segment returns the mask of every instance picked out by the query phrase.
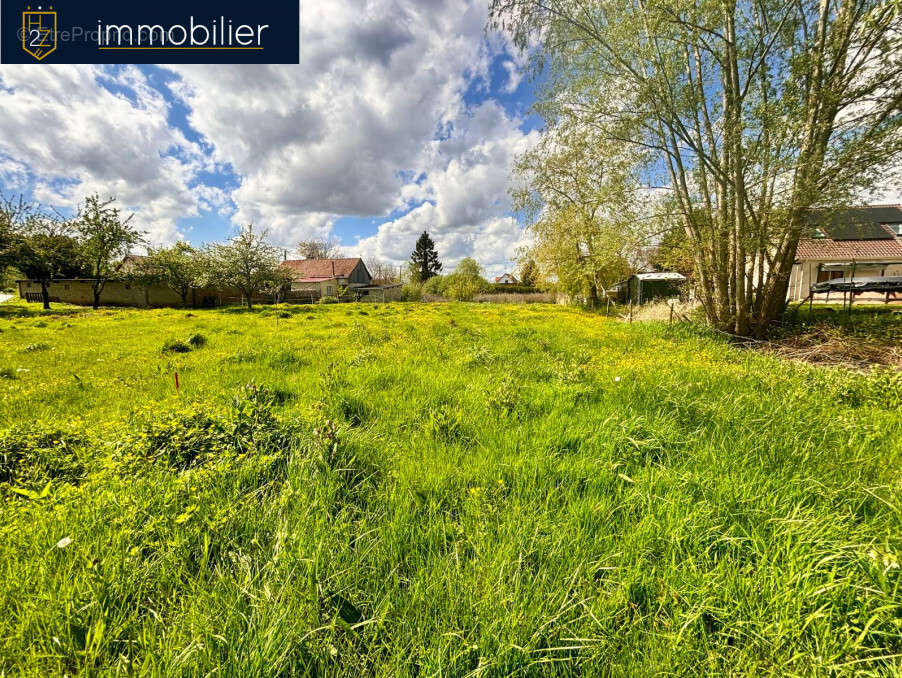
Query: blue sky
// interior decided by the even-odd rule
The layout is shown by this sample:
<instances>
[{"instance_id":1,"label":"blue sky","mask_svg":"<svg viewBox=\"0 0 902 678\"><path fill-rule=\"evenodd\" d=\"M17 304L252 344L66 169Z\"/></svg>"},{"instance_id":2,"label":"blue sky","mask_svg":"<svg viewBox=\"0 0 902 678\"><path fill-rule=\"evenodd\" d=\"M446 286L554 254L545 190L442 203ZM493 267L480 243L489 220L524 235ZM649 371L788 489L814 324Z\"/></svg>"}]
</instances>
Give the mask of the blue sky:
<instances>
[{"instance_id":1,"label":"blue sky","mask_svg":"<svg viewBox=\"0 0 902 678\"><path fill-rule=\"evenodd\" d=\"M483 2L370 1L363 10L354 0L333 0L315 5L301 4L301 64L297 66L0 66L0 188L7 194L21 193L68 211L87 194L115 195L155 244L184 239L197 244L227 238L238 224L252 222L269 230L272 240L287 249L307 237L338 238L346 253L398 264L406 259L420 231L430 230L448 266L465 256L475 256L492 275L512 267L516 249L524 243L523 225L511 212L507 190L513 161L537 141L541 121L529 111L536 84L524 75L523 61L501 36L485 34L486 7Z\"/></svg>"}]
</instances>

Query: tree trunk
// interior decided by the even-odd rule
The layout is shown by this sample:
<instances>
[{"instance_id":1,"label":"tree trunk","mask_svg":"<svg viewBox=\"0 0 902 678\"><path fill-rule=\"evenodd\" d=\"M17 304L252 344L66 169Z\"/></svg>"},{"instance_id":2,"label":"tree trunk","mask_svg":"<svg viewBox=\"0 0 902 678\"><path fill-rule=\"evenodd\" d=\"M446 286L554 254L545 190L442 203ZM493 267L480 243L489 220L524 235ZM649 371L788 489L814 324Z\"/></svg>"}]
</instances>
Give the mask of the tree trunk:
<instances>
[{"instance_id":1,"label":"tree trunk","mask_svg":"<svg viewBox=\"0 0 902 678\"><path fill-rule=\"evenodd\" d=\"M47 282L43 280L41 282L41 291L43 306L44 310L50 310L50 303L49 292L47 288Z\"/></svg>"}]
</instances>

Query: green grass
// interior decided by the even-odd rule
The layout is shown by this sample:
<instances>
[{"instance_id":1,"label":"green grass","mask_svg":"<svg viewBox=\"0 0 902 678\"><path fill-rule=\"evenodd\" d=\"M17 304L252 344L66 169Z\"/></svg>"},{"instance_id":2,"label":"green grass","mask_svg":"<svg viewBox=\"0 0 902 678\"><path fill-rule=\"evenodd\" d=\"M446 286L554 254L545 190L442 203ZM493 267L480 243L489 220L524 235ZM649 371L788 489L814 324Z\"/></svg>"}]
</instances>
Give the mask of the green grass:
<instances>
[{"instance_id":1,"label":"green grass","mask_svg":"<svg viewBox=\"0 0 902 678\"><path fill-rule=\"evenodd\" d=\"M897 372L857 374L790 363L736 348L690 327L624 323L562 307L449 304L333 305L202 311L61 309L50 313L4 304L0 330L0 675L391 676L899 675L902 656L902 383Z\"/></svg>"}]
</instances>

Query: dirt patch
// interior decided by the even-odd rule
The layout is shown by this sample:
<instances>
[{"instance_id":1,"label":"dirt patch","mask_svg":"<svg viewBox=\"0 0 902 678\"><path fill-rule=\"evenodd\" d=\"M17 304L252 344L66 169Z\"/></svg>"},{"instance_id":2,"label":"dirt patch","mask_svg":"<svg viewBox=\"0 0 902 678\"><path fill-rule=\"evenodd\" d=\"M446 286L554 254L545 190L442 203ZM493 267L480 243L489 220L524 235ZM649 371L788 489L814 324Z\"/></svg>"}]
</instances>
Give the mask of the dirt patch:
<instances>
[{"instance_id":1,"label":"dirt patch","mask_svg":"<svg viewBox=\"0 0 902 678\"><path fill-rule=\"evenodd\" d=\"M855 369L866 369L872 366L887 366L902 369L902 347L896 342L850 335L835 327L823 326L816 326L791 335L769 341L756 343L750 347L785 359L802 361L815 364L843 366Z\"/></svg>"}]
</instances>

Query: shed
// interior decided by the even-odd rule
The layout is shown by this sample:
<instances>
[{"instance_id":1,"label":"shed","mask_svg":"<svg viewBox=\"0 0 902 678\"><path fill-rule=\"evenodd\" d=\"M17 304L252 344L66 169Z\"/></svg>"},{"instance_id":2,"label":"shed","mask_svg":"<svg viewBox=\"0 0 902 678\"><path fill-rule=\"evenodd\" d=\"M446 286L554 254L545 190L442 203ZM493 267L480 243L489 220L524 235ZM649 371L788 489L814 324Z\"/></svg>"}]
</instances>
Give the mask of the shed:
<instances>
[{"instance_id":1,"label":"shed","mask_svg":"<svg viewBox=\"0 0 902 678\"><path fill-rule=\"evenodd\" d=\"M641 304L655 299L675 297L680 295L682 285L687 278L678 272L668 271L654 272L637 273L616 285L617 298L620 303L628 303Z\"/></svg>"}]
</instances>

